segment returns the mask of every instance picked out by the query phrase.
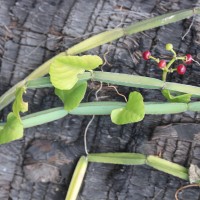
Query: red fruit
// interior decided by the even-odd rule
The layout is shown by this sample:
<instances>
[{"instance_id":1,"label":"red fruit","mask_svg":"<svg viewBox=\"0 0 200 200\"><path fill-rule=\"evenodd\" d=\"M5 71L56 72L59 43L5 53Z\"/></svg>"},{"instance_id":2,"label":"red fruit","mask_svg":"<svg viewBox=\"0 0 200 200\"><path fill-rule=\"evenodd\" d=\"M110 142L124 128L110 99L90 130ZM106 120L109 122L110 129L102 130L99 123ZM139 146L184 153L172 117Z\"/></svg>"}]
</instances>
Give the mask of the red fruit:
<instances>
[{"instance_id":1,"label":"red fruit","mask_svg":"<svg viewBox=\"0 0 200 200\"><path fill-rule=\"evenodd\" d=\"M186 57L186 64L191 64L193 60L192 55L191 54L187 54Z\"/></svg>"},{"instance_id":2,"label":"red fruit","mask_svg":"<svg viewBox=\"0 0 200 200\"><path fill-rule=\"evenodd\" d=\"M144 60L148 60L151 55L150 51L146 50L148 51L144 51L142 55L142 56Z\"/></svg>"},{"instance_id":3,"label":"red fruit","mask_svg":"<svg viewBox=\"0 0 200 200\"><path fill-rule=\"evenodd\" d=\"M186 70L186 68L183 64L179 64L181 65L178 65L177 69L177 73L181 75L185 74Z\"/></svg>"},{"instance_id":4,"label":"red fruit","mask_svg":"<svg viewBox=\"0 0 200 200\"><path fill-rule=\"evenodd\" d=\"M158 66L161 70L162 69L166 66L166 61L164 60L160 60L159 64L158 62Z\"/></svg>"}]
</instances>

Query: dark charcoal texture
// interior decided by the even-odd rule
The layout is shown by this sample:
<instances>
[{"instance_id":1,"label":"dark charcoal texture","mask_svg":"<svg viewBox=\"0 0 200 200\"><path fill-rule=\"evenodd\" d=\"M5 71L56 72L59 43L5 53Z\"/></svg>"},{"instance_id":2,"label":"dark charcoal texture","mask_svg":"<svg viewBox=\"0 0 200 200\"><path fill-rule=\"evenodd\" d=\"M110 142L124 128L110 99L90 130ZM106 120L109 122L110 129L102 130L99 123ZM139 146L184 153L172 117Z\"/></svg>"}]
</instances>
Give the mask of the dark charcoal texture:
<instances>
[{"instance_id":1,"label":"dark charcoal texture","mask_svg":"<svg viewBox=\"0 0 200 200\"><path fill-rule=\"evenodd\" d=\"M41 64L58 53L81 41L90 35L119 26L125 26L143 19L177 10L189 8L200 5L198 0L172 0L168 1L158 0L145 1L139 0L39 0L1 0L0 9L0 95L13 85L22 79ZM24 139L0 146L0 200L64 200L75 166L79 157L84 154L83 137L85 129L91 117L77 116L68 116L63 119L33 128L26 129ZM88 131L88 146L89 152L139 152L147 154L160 155L164 158L187 167L192 163L199 164L200 146L198 135L200 117L199 113L186 112L181 114L157 116L146 116L142 122L123 126L119 126L112 124L108 116L96 116ZM191 18L172 24L120 39L87 52L105 57L108 63L102 69L106 71L127 73L160 78L162 74L152 61L145 62L141 58L141 52L148 49L157 57L166 54L164 47L166 43L172 43L179 54L191 53L196 60L200 60L200 27L200 17L196 16L191 30L182 41L181 37L186 33L192 21ZM79 195L79 199L96 200L129 200L145 200L149 199L160 200L172 200L177 189L189 183L146 166L125 166L91 163L88 168L82 189ZM29 101L29 112L31 113L57 106L62 104L55 96L52 89L40 89L36 90L29 90L25 98ZM175 74L168 77L168 81L176 82L200 86L200 67L196 64L191 64L183 77ZM122 97L117 95L113 88L108 88L105 83L98 95L100 100L113 100L124 101ZM194 200L200 198L199 188L190 188L180 193L179 200ZM138 89L144 96L145 101L164 101L159 91L153 91ZM95 101L95 91L100 87L99 83L90 82L89 87L85 101ZM118 90L127 96L134 89L117 86ZM0 113L1 120L4 121L11 107L9 106Z\"/></svg>"}]
</instances>

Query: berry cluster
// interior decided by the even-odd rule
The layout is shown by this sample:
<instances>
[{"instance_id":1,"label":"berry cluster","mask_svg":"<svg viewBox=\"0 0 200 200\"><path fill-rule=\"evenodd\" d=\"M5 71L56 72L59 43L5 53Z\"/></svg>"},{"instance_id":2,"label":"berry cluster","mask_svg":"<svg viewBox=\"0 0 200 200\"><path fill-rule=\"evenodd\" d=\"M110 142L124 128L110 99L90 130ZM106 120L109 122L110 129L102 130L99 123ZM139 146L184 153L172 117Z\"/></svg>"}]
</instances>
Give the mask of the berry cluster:
<instances>
[{"instance_id":1,"label":"berry cluster","mask_svg":"<svg viewBox=\"0 0 200 200\"><path fill-rule=\"evenodd\" d=\"M158 63L158 67L162 70L163 70L163 79L165 82L168 71L170 73L177 71L177 73L181 75L185 74L186 70L186 66L183 64L178 65L176 68L170 68L173 63L177 60L181 60L184 61L185 64L191 64L193 60L192 56L189 54L188 54L185 56L181 57L177 57L176 53L173 49L173 45L169 43L170 44L166 44L166 50L171 51L174 55L171 60L167 63L165 60L156 58L151 55L150 51L144 51L142 55L143 59L146 60L152 59Z\"/></svg>"}]
</instances>

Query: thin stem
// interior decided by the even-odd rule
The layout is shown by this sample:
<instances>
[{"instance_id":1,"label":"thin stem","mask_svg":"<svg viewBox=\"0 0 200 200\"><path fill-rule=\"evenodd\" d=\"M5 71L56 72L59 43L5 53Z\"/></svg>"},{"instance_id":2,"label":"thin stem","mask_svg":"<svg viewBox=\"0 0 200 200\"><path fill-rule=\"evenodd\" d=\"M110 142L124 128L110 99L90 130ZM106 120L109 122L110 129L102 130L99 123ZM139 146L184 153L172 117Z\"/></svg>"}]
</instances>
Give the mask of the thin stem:
<instances>
[{"instance_id":1,"label":"thin stem","mask_svg":"<svg viewBox=\"0 0 200 200\"><path fill-rule=\"evenodd\" d=\"M176 53L172 48L171 51L174 55L175 59L176 57Z\"/></svg>"},{"instance_id":2,"label":"thin stem","mask_svg":"<svg viewBox=\"0 0 200 200\"><path fill-rule=\"evenodd\" d=\"M162 79L165 83L167 76L167 72L168 74L169 69L174 62L176 61L176 57L175 56L167 65L163 71L162 78ZM171 52L173 50L172 48ZM175 55L176 56L176 52Z\"/></svg>"},{"instance_id":3,"label":"thin stem","mask_svg":"<svg viewBox=\"0 0 200 200\"><path fill-rule=\"evenodd\" d=\"M123 97L126 103L127 101L127 100L126 96L120 93L115 86L111 85L108 85L108 87L112 88L116 89L115 90L118 95Z\"/></svg>"},{"instance_id":4,"label":"thin stem","mask_svg":"<svg viewBox=\"0 0 200 200\"><path fill-rule=\"evenodd\" d=\"M159 58L156 58L152 56L149 56L149 58L153 60L158 63L159 63L160 59L159 61Z\"/></svg>"},{"instance_id":5,"label":"thin stem","mask_svg":"<svg viewBox=\"0 0 200 200\"><path fill-rule=\"evenodd\" d=\"M194 16L190 25L188 29L184 35L183 35L182 39L183 41L186 36L190 31L194 22L195 18L195 16Z\"/></svg>"},{"instance_id":6,"label":"thin stem","mask_svg":"<svg viewBox=\"0 0 200 200\"><path fill-rule=\"evenodd\" d=\"M88 155L87 141L87 135L88 129L91 124L93 121L95 117L95 115L93 115L86 127L85 131L84 132L84 146L86 155Z\"/></svg>"},{"instance_id":7,"label":"thin stem","mask_svg":"<svg viewBox=\"0 0 200 200\"><path fill-rule=\"evenodd\" d=\"M178 197L179 192L185 189L193 187L200 187L200 184L194 183L196 184L192 184L180 187L176 192L175 195L175 199L178 200L179 200Z\"/></svg>"},{"instance_id":8,"label":"thin stem","mask_svg":"<svg viewBox=\"0 0 200 200\"><path fill-rule=\"evenodd\" d=\"M186 56L181 56L183 57L176 57L176 60L186 60Z\"/></svg>"},{"instance_id":9,"label":"thin stem","mask_svg":"<svg viewBox=\"0 0 200 200\"><path fill-rule=\"evenodd\" d=\"M167 64L166 68L169 69L174 62L176 61L176 57L175 57Z\"/></svg>"},{"instance_id":10,"label":"thin stem","mask_svg":"<svg viewBox=\"0 0 200 200\"><path fill-rule=\"evenodd\" d=\"M99 99L98 94L101 90L103 86L103 84L100 80L100 86L96 92L95 91L95 96L97 102Z\"/></svg>"},{"instance_id":11,"label":"thin stem","mask_svg":"<svg viewBox=\"0 0 200 200\"><path fill-rule=\"evenodd\" d=\"M193 61L199 65L200 65L200 63L196 60L192 59L192 61Z\"/></svg>"}]
</instances>

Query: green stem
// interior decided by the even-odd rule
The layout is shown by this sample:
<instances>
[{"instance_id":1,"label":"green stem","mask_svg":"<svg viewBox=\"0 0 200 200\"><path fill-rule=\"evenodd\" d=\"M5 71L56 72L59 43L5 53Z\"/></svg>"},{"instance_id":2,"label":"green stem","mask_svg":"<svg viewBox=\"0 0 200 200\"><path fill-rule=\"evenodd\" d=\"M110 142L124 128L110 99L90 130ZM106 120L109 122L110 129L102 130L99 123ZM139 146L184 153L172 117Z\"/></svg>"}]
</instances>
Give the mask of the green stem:
<instances>
[{"instance_id":1,"label":"green stem","mask_svg":"<svg viewBox=\"0 0 200 200\"><path fill-rule=\"evenodd\" d=\"M172 64L176 61L176 57L174 57L167 65L163 71L162 78L162 79L165 83L166 80L168 71Z\"/></svg>"},{"instance_id":2,"label":"green stem","mask_svg":"<svg viewBox=\"0 0 200 200\"><path fill-rule=\"evenodd\" d=\"M159 61L159 58L156 58L152 56L149 56L149 58L153 60L158 63L159 63L160 59Z\"/></svg>"},{"instance_id":3,"label":"green stem","mask_svg":"<svg viewBox=\"0 0 200 200\"><path fill-rule=\"evenodd\" d=\"M162 75L162 79L165 83L167 76L167 72L164 68Z\"/></svg>"},{"instance_id":4,"label":"green stem","mask_svg":"<svg viewBox=\"0 0 200 200\"><path fill-rule=\"evenodd\" d=\"M93 73L87 72L78 76L79 80L87 80L98 81L112 84L125 86L130 87L142 88L151 89L167 89L173 91L181 92L191 94L195 96L200 96L200 87L182 84L177 83L165 82L161 80L153 78L134 75L116 73L104 72L94 71ZM52 85L50 82L49 78L45 77L37 80L29 81L27 84L28 88L37 88L48 87L52 87Z\"/></svg>"},{"instance_id":5,"label":"green stem","mask_svg":"<svg viewBox=\"0 0 200 200\"><path fill-rule=\"evenodd\" d=\"M136 153L127 153L121 152L123 153L97 153L89 154L88 156L88 160L89 162L93 162L110 164L114 164L133 165L141 165L146 164L156 169L180 178L184 180L188 180L189 179L188 174L188 169L180 165L152 155L147 156L142 154Z\"/></svg>"},{"instance_id":6,"label":"green stem","mask_svg":"<svg viewBox=\"0 0 200 200\"><path fill-rule=\"evenodd\" d=\"M27 115L23 117L22 118L22 122L24 126L24 128L28 128L43 124L60 119L68 115L68 112L61 107L56 107L58 108L52 108L47 110L41 111L31 114Z\"/></svg>"},{"instance_id":7,"label":"green stem","mask_svg":"<svg viewBox=\"0 0 200 200\"><path fill-rule=\"evenodd\" d=\"M176 57L176 60L184 60L185 61L186 60L186 56L181 56L183 57Z\"/></svg>"},{"instance_id":8,"label":"green stem","mask_svg":"<svg viewBox=\"0 0 200 200\"><path fill-rule=\"evenodd\" d=\"M88 157L88 161L91 162L106 163L115 164L132 165L140 165L145 164L146 160L146 156L142 154L136 153L96 153L92 154L89 154Z\"/></svg>"},{"instance_id":9,"label":"green stem","mask_svg":"<svg viewBox=\"0 0 200 200\"><path fill-rule=\"evenodd\" d=\"M149 155L151 156L147 156L146 164L156 169L167 173L180 178L185 180L189 180L188 173L188 169L182 166L163 159L156 156L155 156Z\"/></svg>"},{"instance_id":10,"label":"green stem","mask_svg":"<svg viewBox=\"0 0 200 200\"><path fill-rule=\"evenodd\" d=\"M176 57L176 53L172 48L171 51L174 55L175 59Z\"/></svg>"},{"instance_id":11,"label":"green stem","mask_svg":"<svg viewBox=\"0 0 200 200\"><path fill-rule=\"evenodd\" d=\"M167 64L166 69L169 69L174 62L176 61L176 57L175 57Z\"/></svg>"},{"instance_id":12,"label":"green stem","mask_svg":"<svg viewBox=\"0 0 200 200\"><path fill-rule=\"evenodd\" d=\"M79 191L81 187L87 168L88 164L88 158L84 156L80 156L82 157L80 158L73 174L72 181L71 179L70 185L68 189L67 195L65 199L66 200L76 200L78 196Z\"/></svg>"},{"instance_id":13,"label":"green stem","mask_svg":"<svg viewBox=\"0 0 200 200\"><path fill-rule=\"evenodd\" d=\"M64 117L68 115L68 114L79 115L110 115L112 111L112 110L125 107L126 104L121 102L90 102L88 103L82 103L76 108L68 113L63 107L60 107L38 112L22 117L22 121L24 128L27 128L39 125L53 121ZM154 114L158 115L163 114L172 114L179 113L187 111L200 111L200 102L184 103L173 103L151 102L146 102L145 105L145 114ZM5 122L0 124L0 129L4 126Z\"/></svg>"},{"instance_id":14,"label":"green stem","mask_svg":"<svg viewBox=\"0 0 200 200\"><path fill-rule=\"evenodd\" d=\"M134 34L143 31L147 30L161 26L171 23L173 23L192 16L196 14L200 14L200 8L196 8L192 9L184 10L166 14L141 21L124 28L119 28L107 31L91 37L91 38L87 39L72 47L65 52L69 55L73 55L81 53L89 50L99 46L117 39L123 36Z\"/></svg>"}]
</instances>

